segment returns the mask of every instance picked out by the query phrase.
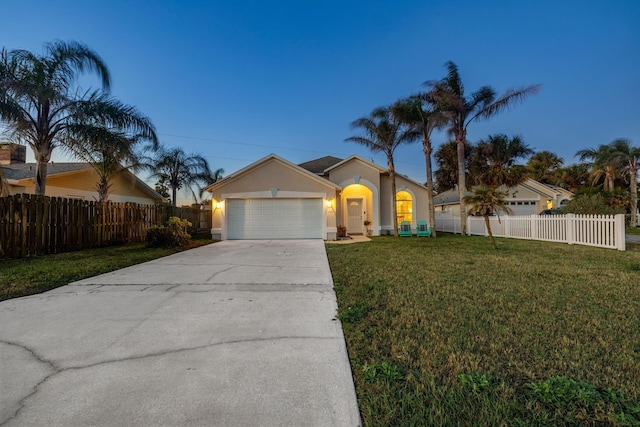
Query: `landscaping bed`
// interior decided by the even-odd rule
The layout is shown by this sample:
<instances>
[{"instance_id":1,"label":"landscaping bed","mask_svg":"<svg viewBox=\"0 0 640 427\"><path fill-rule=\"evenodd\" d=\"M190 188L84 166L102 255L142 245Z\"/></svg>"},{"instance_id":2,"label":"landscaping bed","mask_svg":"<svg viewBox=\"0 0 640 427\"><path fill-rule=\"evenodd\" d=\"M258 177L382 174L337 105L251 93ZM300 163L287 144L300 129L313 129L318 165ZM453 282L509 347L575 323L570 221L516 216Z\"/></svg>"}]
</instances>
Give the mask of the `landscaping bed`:
<instances>
[{"instance_id":1,"label":"landscaping bed","mask_svg":"<svg viewBox=\"0 0 640 427\"><path fill-rule=\"evenodd\" d=\"M532 241L499 239L499 250L492 250L486 238L444 235L434 239L379 237L368 243L327 246L343 326L364 425L639 425L640 419L640 257L638 253Z\"/></svg>"}]
</instances>

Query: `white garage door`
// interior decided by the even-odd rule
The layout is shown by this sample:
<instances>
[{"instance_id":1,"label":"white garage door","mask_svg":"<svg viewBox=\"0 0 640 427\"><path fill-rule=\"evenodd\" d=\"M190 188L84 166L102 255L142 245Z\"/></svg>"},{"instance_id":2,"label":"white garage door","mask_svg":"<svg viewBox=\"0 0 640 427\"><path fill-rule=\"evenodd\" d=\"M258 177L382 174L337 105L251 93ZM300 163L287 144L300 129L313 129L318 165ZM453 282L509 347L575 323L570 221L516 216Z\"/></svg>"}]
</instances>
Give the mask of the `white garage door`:
<instances>
[{"instance_id":1,"label":"white garage door","mask_svg":"<svg viewBox=\"0 0 640 427\"><path fill-rule=\"evenodd\" d=\"M516 215L520 216L525 215L538 215L538 209L535 201L512 201L507 203L507 206L513 211L512 215Z\"/></svg>"},{"instance_id":2,"label":"white garage door","mask_svg":"<svg viewBox=\"0 0 640 427\"><path fill-rule=\"evenodd\" d=\"M228 199L226 209L228 233L227 239L279 239L302 238L323 238L323 208L322 199L318 198L311 199Z\"/></svg>"}]
</instances>

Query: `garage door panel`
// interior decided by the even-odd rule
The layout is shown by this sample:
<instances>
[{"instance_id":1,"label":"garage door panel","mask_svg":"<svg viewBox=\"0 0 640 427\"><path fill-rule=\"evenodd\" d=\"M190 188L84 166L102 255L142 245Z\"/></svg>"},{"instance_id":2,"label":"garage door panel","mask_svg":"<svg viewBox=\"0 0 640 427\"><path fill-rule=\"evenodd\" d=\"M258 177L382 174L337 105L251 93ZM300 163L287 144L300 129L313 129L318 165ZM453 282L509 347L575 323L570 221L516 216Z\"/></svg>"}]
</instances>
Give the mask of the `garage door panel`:
<instances>
[{"instance_id":1,"label":"garage door panel","mask_svg":"<svg viewBox=\"0 0 640 427\"><path fill-rule=\"evenodd\" d=\"M276 239L299 238L323 238L323 210L322 199L231 199L227 201L227 222L229 239Z\"/></svg>"}]
</instances>

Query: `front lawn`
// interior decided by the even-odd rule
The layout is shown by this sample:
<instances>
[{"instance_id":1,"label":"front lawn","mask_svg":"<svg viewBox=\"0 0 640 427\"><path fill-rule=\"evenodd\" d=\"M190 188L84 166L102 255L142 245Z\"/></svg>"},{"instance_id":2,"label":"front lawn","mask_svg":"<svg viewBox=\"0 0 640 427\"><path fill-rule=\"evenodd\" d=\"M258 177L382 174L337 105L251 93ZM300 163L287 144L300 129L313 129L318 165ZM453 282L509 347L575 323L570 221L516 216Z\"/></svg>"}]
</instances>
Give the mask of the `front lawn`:
<instances>
[{"instance_id":1,"label":"front lawn","mask_svg":"<svg viewBox=\"0 0 640 427\"><path fill-rule=\"evenodd\" d=\"M444 235L435 239L379 237L366 244L326 245L358 396L364 425L640 425L640 257L639 253L531 241L498 239L499 250L491 250L487 238Z\"/></svg>"},{"instance_id":2,"label":"front lawn","mask_svg":"<svg viewBox=\"0 0 640 427\"><path fill-rule=\"evenodd\" d=\"M82 279L158 258L187 249L193 248L215 242L209 238L191 240L185 248L152 248L146 247L146 242L135 243L64 253L17 259L0 260L0 301L12 298L35 294L49 290Z\"/></svg>"}]
</instances>

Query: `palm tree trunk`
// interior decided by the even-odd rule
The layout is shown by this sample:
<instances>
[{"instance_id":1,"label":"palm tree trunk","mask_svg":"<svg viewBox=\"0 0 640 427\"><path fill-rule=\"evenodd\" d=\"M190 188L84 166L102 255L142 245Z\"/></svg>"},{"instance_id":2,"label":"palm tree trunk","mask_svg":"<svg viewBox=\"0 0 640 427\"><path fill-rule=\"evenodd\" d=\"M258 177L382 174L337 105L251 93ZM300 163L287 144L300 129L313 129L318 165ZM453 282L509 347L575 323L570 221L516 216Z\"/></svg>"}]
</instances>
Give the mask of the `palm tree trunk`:
<instances>
[{"instance_id":1,"label":"palm tree trunk","mask_svg":"<svg viewBox=\"0 0 640 427\"><path fill-rule=\"evenodd\" d=\"M10 195L10 189L4 173L4 169L0 166L0 197L5 197Z\"/></svg>"},{"instance_id":2,"label":"palm tree trunk","mask_svg":"<svg viewBox=\"0 0 640 427\"><path fill-rule=\"evenodd\" d=\"M425 136L423 140L423 151L425 155L426 171L426 180L428 208L428 218L429 224L432 228L431 237L436 237L435 224L435 210L433 200L433 175L431 158L431 154L432 148L430 140Z\"/></svg>"},{"instance_id":3,"label":"palm tree trunk","mask_svg":"<svg viewBox=\"0 0 640 427\"><path fill-rule=\"evenodd\" d=\"M631 209L631 213L630 226L633 228L637 226L637 220L638 200L637 177L637 170L634 166L636 165L630 165L630 191Z\"/></svg>"},{"instance_id":4,"label":"palm tree trunk","mask_svg":"<svg viewBox=\"0 0 640 427\"><path fill-rule=\"evenodd\" d=\"M396 238L398 236L397 215L397 202L396 188L395 171L393 159L392 157L388 157L388 164L389 176L391 181L392 199L392 214L393 230L393 234Z\"/></svg>"},{"instance_id":5,"label":"palm tree trunk","mask_svg":"<svg viewBox=\"0 0 640 427\"><path fill-rule=\"evenodd\" d=\"M484 215L484 217L485 223L490 240L491 244L494 249L497 249L497 247L494 236L493 237L492 231L490 225L489 215Z\"/></svg>"},{"instance_id":6,"label":"palm tree trunk","mask_svg":"<svg viewBox=\"0 0 640 427\"><path fill-rule=\"evenodd\" d=\"M465 176L465 136L463 133L457 140L458 175L458 189L460 204L460 216L461 234L464 236L466 232L466 225L467 213L466 206L463 200L465 196L466 187Z\"/></svg>"},{"instance_id":7,"label":"palm tree trunk","mask_svg":"<svg viewBox=\"0 0 640 427\"><path fill-rule=\"evenodd\" d=\"M37 159L36 164L36 176L35 195L41 196L45 196L47 171L48 167L48 162Z\"/></svg>"}]
</instances>

